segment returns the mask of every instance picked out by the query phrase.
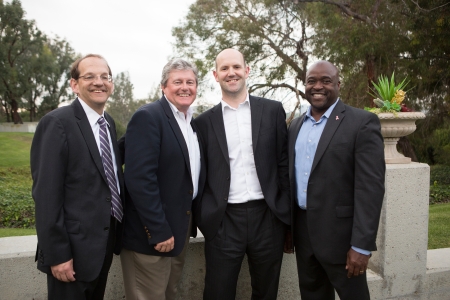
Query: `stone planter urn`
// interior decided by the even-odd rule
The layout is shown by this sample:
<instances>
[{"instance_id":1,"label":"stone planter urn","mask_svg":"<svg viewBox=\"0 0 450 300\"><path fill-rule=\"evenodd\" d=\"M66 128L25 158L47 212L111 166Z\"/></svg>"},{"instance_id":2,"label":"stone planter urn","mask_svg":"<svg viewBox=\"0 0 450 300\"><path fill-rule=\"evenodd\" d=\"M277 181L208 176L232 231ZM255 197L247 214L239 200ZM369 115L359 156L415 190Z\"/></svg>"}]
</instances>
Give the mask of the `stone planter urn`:
<instances>
[{"instance_id":1,"label":"stone planter urn","mask_svg":"<svg viewBox=\"0 0 450 300\"><path fill-rule=\"evenodd\" d=\"M425 119L425 114L421 112L398 112L396 113L381 113L377 114L380 120L381 126L381 132L384 139L385 150L385 160L386 164L406 164L411 163L411 158L405 156L397 151L396 145L400 137L406 136L414 132L416 129L415 121L419 119Z\"/></svg>"}]
</instances>

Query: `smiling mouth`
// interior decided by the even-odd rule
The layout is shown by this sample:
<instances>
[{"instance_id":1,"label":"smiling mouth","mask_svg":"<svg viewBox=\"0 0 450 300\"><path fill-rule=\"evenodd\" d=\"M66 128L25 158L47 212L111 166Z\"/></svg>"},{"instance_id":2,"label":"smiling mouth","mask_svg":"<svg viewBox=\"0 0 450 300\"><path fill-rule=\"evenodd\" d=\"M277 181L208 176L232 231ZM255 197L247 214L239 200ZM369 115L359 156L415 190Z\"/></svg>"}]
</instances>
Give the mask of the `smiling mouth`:
<instances>
[{"instance_id":1,"label":"smiling mouth","mask_svg":"<svg viewBox=\"0 0 450 300\"><path fill-rule=\"evenodd\" d=\"M327 96L323 93L311 93L311 96L314 98L319 98Z\"/></svg>"},{"instance_id":2,"label":"smiling mouth","mask_svg":"<svg viewBox=\"0 0 450 300\"><path fill-rule=\"evenodd\" d=\"M227 82L236 82L240 79L229 79L231 80L227 80Z\"/></svg>"},{"instance_id":3,"label":"smiling mouth","mask_svg":"<svg viewBox=\"0 0 450 300\"><path fill-rule=\"evenodd\" d=\"M106 90L101 90L95 89L97 90L91 90L91 92L98 93L106 92Z\"/></svg>"},{"instance_id":4,"label":"smiling mouth","mask_svg":"<svg viewBox=\"0 0 450 300\"><path fill-rule=\"evenodd\" d=\"M182 93L184 94L178 94L179 97L189 97L192 95L190 94Z\"/></svg>"}]
</instances>

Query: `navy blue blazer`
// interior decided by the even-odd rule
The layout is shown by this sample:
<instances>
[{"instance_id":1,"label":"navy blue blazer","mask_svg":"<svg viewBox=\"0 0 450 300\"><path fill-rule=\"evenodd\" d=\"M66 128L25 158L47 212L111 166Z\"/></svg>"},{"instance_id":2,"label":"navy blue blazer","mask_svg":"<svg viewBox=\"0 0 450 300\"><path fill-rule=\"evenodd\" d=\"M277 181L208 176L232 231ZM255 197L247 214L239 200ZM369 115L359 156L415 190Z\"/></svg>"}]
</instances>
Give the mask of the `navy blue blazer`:
<instances>
[{"instance_id":1,"label":"navy blue blazer","mask_svg":"<svg viewBox=\"0 0 450 300\"><path fill-rule=\"evenodd\" d=\"M189 220L196 202L192 200L193 194L193 187L191 175L188 149L182 133L167 100L163 97L154 103L146 104L137 110L128 124L125 141L125 181L128 194L125 215L123 247L136 252L149 255L173 257L179 255L183 249L188 228ZM174 249L169 252L159 252L153 248L156 244L167 240L173 236L175 241ZM196 236L195 221L193 223L191 235ZM198 197L202 190L202 179L200 179ZM200 177L204 176L204 172L200 171Z\"/></svg>"}]
</instances>

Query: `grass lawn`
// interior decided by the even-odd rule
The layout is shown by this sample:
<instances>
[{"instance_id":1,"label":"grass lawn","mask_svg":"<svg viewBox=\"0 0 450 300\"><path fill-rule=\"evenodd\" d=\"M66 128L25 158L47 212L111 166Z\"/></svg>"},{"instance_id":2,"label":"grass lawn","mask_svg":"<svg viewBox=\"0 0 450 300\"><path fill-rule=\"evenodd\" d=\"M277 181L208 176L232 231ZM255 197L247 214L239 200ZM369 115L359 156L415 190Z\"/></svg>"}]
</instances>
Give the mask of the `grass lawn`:
<instances>
[{"instance_id":1,"label":"grass lawn","mask_svg":"<svg viewBox=\"0 0 450 300\"><path fill-rule=\"evenodd\" d=\"M428 249L450 248L450 203L442 203L440 204L436 204L430 205L429 210L429 221L428 244Z\"/></svg>"},{"instance_id":2,"label":"grass lawn","mask_svg":"<svg viewBox=\"0 0 450 300\"><path fill-rule=\"evenodd\" d=\"M32 133L0 132L0 167L7 167L30 166L30 151L32 139L34 134Z\"/></svg>"},{"instance_id":3,"label":"grass lawn","mask_svg":"<svg viewBox=\"0 0 450 300\"><path fill-rule=\"evenodd\" d=\"M19 236L36 235L36 229L32 229L12 228L0 228L0 238L4 237Z\"/></svg>"}]
</instances>

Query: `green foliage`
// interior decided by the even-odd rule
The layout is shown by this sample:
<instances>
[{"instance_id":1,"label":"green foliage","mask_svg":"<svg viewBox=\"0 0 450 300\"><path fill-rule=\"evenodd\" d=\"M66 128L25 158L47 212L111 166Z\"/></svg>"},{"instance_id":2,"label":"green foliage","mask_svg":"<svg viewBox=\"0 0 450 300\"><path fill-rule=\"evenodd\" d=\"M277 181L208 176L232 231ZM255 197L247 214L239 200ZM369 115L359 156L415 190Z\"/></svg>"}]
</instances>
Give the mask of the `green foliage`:
<instances>
[{"instance_id":1,"label":"green foliage","mask_svg":"<svg viewBox=\"0 0 450 300\"><path fill-rule=\"evenodd\" d=\"M436 165L431 167L430 176L430 204L450 202L450 166L446 165Z\"/></svg>"},{"instance_id":2,"label":"green foliage","mask_svg":"<svg viewBox=\"0 0 450 300\"><path fill-rule=\"evenodd\" d=\"M450 212L450 203L446 203L444 204L440 204L430 205L429 212L428 240L428 249L450 248L450 224L449 220Z\"/></svg>"},{"instance_id":3,"label":"green foliage","mask_svg":"<svg viewBox=\"0 0 450 300\"><path fill-rule=\"evenodd\" d=\"M418 128L409 138L414 147L419 161L433 165L438 164L450 166L450 121L446 120L439 124L435 124L434 118L428 117L424 120L417 122L417 126Z\"/></svg>"},{"instance_id":4,"label":"green foliage","mask_svg":"<svg viewBox=\"0 0 450 300\"><path fill-rule=\"evenodd\" d=\"M382 100L386 103L387 100L390 103L393 99L397 91L403 90L409 82L406 81L406 78L400 83L396 85L395 82L395 72L393 72L390 81L387 76L381 75L378 77L378 83L372 82L375 89L368 93L376 98L378 98ZM400 111L400 105L396 111ZM391 108L394 109L396 108Z\"/></svg>"},{"instance_id":5,"label":"green foliage","mask_svg":"<svg viewBox=\"0 0 450 300\"><path fill-rule=\"evenodd\" d=\"M6 167L0 166L0 227L8 227L33 228L35 223L34 202L31 195L31 189L32 183L29 166L21 167Z\"/></svg>"}]
</instances>

